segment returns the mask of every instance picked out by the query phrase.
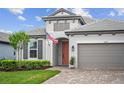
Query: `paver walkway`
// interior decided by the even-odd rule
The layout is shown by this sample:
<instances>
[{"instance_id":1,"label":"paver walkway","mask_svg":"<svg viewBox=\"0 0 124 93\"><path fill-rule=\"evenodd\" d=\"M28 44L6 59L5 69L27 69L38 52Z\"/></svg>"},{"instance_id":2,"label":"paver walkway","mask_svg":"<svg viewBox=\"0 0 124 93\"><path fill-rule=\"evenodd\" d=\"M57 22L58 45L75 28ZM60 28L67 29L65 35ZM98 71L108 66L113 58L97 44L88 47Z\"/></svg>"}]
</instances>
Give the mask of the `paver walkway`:
<instances>
[{"instance_id":1,"label":"paver walkway","mask_svg":"<svg viewBox=\"0 0 124 93\"><path fill-rule=\"evenodd\" d=\"M124 85L124 71L85 71L77 69L70 69L67 67L54 67L49 69L54 70L60 70L61 72L61 73L50 79L43 83L46 84L120 84L118 83L122 84L123 83Z\"/></svg>"}]
</instances>

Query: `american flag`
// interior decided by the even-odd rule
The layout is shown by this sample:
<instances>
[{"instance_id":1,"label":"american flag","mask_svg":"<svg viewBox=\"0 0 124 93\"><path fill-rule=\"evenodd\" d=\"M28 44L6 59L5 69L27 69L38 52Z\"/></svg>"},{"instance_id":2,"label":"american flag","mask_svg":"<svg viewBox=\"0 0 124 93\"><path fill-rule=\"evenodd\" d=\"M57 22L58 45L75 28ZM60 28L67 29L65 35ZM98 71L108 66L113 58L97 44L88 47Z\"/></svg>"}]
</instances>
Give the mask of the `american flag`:
<instances>
[{"instance_id":1,"label":"american flag","mask_svg":"<svg viewBox=\"0 0 124 93\"><path fill-rule=\"evenodd\" d=\"M46 32L46 37L54 43L52 44L58 44L58 40L54 37L48 33L46 31L45 34Z\"/></svg>"}]
</instances>

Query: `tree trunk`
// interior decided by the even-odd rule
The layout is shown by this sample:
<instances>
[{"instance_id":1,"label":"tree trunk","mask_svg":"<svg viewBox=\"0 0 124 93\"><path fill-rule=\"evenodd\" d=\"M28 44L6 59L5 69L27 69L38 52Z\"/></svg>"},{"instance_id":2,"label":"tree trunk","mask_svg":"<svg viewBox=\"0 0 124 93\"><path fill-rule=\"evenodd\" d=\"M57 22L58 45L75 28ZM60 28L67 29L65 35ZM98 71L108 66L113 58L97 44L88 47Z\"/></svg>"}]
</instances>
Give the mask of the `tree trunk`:
<instances>
[{"instance_id":1,"label":"tree trunk","mask_svg":"<svg viewBox=\"0 0 124 93\"><path fill-rule=\"evenodd\" d=\"M19 60L19 48L17 49L18 51L18 62Z\"/></svg>"},{"instance_id":2,"label":"tree trunk","mask_svg":"<svg viewBox=\"0 0 124 93\"><path fill-rule=\"evenodd\" d=\"M22 52L23 46L23 42L21 42L20 47L20 60L22 60Z\"/></svg>"}]
</instances>

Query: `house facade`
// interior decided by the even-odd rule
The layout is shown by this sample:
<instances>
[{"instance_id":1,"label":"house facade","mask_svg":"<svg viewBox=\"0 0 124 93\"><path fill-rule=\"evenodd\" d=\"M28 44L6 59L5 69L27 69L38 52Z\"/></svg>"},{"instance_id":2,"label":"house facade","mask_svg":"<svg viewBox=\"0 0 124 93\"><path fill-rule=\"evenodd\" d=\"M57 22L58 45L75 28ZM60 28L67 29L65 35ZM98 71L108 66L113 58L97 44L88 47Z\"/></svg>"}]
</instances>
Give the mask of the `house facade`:
<instances>
[{"instance_id":1,"label":"house facade","mask_svg":"<svg viewBox=\"0 0 124 93\"><path fill-rule=\"evenodd\" d=\"M25 44L22 50L22 55L21 59L26 60L50 60L52 66L62 65L63 66L65 65L70 66L69 62L72 56L76 59L74 64L75 68L86 69L123 69L124 67L124 22L121 21L104 19L105 20L95 20L87 17L83 17L79 15L77 15L71 12L61 8L50 15L48 16L42 17L45 23L45 28L43 29L35 29L37 30L26 32L31 36L29 44ZM53 42L47 38L45 32L47 32L58 40L58 44L53 44Z\"/></svg>"},{"instance_id":2,"label":"house facade","mask_svg":"<svg viewBox=\"0 0 124 93\"><path fill-rule=\"evenodd\" d=\"M0 59L15 59L16 58L15 53L15 52L12 46L10 45L9 41L8 37L9 39L9 34L1 32L0 33Z\"/></svg>"}]
</instances>

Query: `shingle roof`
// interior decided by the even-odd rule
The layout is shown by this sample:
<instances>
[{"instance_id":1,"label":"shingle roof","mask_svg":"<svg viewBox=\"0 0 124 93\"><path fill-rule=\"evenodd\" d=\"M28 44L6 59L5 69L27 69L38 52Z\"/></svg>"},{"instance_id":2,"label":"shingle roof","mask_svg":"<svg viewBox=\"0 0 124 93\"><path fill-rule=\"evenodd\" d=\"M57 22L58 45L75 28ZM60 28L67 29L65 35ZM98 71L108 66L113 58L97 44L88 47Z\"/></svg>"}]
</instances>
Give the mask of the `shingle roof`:
<instances>
[{"instance_id":1,"label":"shingle roof","mask_svg":"<svg viewBox=\"0 0 124 93\"><path fill-rule=\"evenodd\" d=\"M95 22L95 19L85 16L81 16L85 23L87 24L93 22Z\"/></svg>"},{"instance_id":2,"label":"shingle roof","mask_svg":"<svg viewBox=\"0 0 124 93\"><path fill-rule=\"evenodd\" d=\"M45 35L45 29L43 28L39 28L29 31L27 31L27 34L30 35Z\"/></svg>"},{"instance_id":3,"label":"shingle roof","mask_svg":"<svg viewBox=\"0 0 124 93\"><path fill-rule=\"evenodd\" d=\"M9 35L11 34L0 32L0 41L3 42L9 43Z\"/></svg>"},{"instance_id":4,"label":"shingle roof","mask_svg":"<svg viewBox=\"0 0 124 93\"><path fill-rule=\"evenodd\" d=\"M86 24L89 23L97 21L96 20L92 18L84 16L82 16L82 17Z\"/></svg>"},{"instance_id":5,"label":"shingle roof","mask_svg":"<svg viewBox=\"0 0 124 93\"><path fill-rule=\"evenodd\" d=\"M105 20L100 20L86 24L82 26L78 27L74 29L69 30L66 32L73 31L102 31L105 30L103 31L107 30L105 31L110 30L124 30L124 22L122 21L107 19L103 19Z\"/></svg>"},{"instance_id":6,"label":"shingle roof","mask_svg":"<svg viewBox=\"0 0 124 93\"><path fill-rule=\"evenodd\" d=\"M45 35L45 29L38 28L30 31L25 32L29 35ZM8 42L10 42L9 39L9 35L11 34L0 32L0 42L10 43Z\"/></svg>"}]
</instances>

